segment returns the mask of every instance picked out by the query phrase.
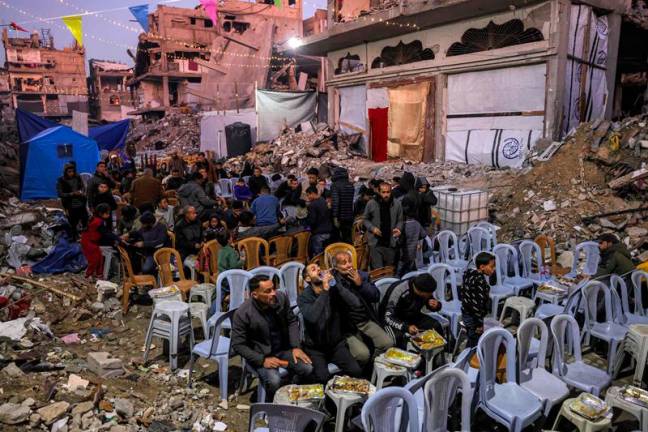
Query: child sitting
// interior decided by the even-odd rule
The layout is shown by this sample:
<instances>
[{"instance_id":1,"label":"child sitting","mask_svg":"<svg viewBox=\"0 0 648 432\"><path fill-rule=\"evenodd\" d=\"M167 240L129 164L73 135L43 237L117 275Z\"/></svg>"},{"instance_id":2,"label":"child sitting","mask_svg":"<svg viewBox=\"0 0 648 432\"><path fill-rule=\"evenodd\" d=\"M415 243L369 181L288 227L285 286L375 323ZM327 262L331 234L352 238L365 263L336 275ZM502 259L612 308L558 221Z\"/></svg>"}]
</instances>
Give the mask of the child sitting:
<instances>
[{"instance_id":1,"label":"child sitting","mask_svg":"<svg viewBox=\"0 0 648 432\"><path fill-rule=\"evenodd\" d=\"M233 269L242 269L245 264L245 260L241 258L238 252L234 247L234 238L232 234L223 230L216 235L216 239L221 247L218 253L218 273Z\"/></svg>"},{"instance_id":2,"label":"child sitting","mask_svg":"<svg viewBox=\"0 0 648 432\"><path fill-rule=\"evenodd\" d=\"M157 209L155 211L155 217L158 222L164 225L167 229L172 230L174 225L174 213L175 207L169 204L166 197L163 197L159 200Z\"/></svg>"},{"instance_id":3,"label":"child sitting","mask_svg":"<svg viewBox=\"0 0 648 432\"><path fill-rule=\"evenodd\" d=\"M248 202L252 199L253 195L249 188L245 183L244 178L239 178L236 183L233 189L235 199L246 202Z\"/></svg>"},{"instance_id":4,"label":"child sitting","mask_svg":"<svg viewBox=\"0 0 648 432\"><path fill-rule=\"evenodd\" d=\"M82 233L80 242L83 253L88 263L86 273L86 277L96 277L98 278L103 276L103 258L100 246L113 246L120 240L115 234L111 232L107 225L107 221L111 218L111 210L107 203L101 203L95 207L93 216L88 224L87 230Z\"/></svg>"},{"instance_id":5,"label":"child sitting","mask_svg":"<svg viewBox=\"0 0 648 432\"><path fill-rule=\"evenodd\" d=\"M93 201L93 205L95 208L99 205L103 203L109 206L109 210L111 213L117 209L117 204L108 183L102 180L97 186L97 192L95 196ZM109 229L112 230L112 216L105 221Z\"/></svg>"},{"instance_id":6,"label":"child sitting","mask_svg":"<svg viewBox=\"0 0 648 432\"><path fill-rule=\"evenodd\" d=\"M208 220L207 225L203 231L204 239L205 242L216 239L219 232L225 231L223 224L219 216L213 213Z\"/></svg>"}]
</instances>

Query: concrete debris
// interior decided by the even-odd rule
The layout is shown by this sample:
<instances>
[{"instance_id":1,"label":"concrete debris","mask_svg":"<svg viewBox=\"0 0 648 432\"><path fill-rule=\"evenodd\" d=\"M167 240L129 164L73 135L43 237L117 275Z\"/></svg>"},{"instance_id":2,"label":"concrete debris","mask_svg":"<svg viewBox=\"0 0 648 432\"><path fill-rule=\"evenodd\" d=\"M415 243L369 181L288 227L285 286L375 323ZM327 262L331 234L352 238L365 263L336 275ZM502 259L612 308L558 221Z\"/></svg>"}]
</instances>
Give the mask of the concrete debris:
<instances>
[{"instance_id":1,"label":"concrete debris","mask_svg":"<svg viewBox=\"0 0 648 432\"><path fill-rule=\"evenodd\" d=\"M111 353L105 352L92 352L88 354L88 368L97 375L103 378L111 378L123 375L124 371L122 361L121 359L112 357Z\"/></svg>"},{"instance_id":2,"label":"concrete debris","mask_svg":"<svg viewBox=\"0 0 648 432\"><path fill-rule=\"evenodd\" d=\"M31 411L29 407L20 404L10 403L6 403L1 405L0 406L0 423L11 425L18 424L26 422L29 418Z\"/></svg>"},{"instance_id":3,"label":"concrete debris","mask_svg":"<svg viewBox=\"0 0 648 432\"><path fill-rule=\"evenodd\" d=\"M127 138L127 146L140 152L145 151L155 151L163 150L167 152L178 151L179 154L186 155L198 152L200 145L200 117L197 113L177 110L169 110L163 118L155 121L140 121L135 123L134 127L131 127Z\"/></svg>"},{"instance_id":4,"label":"concrete debris","mask_svg":"<svg viewBox=\"0 0 648 432\"><path fill-rule=\"evenodd\" d=\"M68 410L71 405L67 402L63 401L59 401L41 408L36 411L40 416L43 422L50 426L55 421L64 415Z\"/></svg>"}]
</instances>

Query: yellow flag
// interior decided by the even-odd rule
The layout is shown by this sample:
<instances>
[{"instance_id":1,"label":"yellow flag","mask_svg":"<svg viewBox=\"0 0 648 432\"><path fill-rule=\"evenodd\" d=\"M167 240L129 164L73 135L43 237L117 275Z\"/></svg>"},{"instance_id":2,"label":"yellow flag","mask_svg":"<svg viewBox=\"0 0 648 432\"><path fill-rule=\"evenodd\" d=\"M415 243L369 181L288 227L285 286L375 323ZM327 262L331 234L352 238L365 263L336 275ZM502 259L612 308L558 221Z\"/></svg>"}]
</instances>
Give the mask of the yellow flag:
<instances>
[{"instance_id":1,"label":"yellow flag","mask_svg":"<svg viewBox=\"0 0 648 432\"><path fill-rule=\"evenodd\" d=\"M83 43L82 16L78 15L68 16L61 18L66 26L81 47Z\"/></svg>"}]
</instances>

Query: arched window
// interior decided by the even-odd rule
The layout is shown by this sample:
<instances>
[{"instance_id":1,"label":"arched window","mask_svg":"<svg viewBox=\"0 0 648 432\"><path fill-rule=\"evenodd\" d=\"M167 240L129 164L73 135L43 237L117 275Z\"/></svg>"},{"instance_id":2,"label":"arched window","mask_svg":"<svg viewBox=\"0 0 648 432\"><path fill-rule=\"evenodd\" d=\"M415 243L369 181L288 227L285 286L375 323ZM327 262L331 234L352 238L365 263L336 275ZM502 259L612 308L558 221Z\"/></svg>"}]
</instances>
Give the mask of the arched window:
<instances>
[{"instance_id":1,"label":"arched window","mask_svg":"<svg viewBox=\"0 0 648 432\"><path fill-rule=\"evenodd\" d=\"M514 19L499 25L490 20L486 27L480 29L470 28L462 35L461 42L456 42L451 45L447 53L447 57L491 50L500 48L545 40L541 31L535 28L531 28L525 29L522 21L518 19Z\"/></svg>"}]
</instances>

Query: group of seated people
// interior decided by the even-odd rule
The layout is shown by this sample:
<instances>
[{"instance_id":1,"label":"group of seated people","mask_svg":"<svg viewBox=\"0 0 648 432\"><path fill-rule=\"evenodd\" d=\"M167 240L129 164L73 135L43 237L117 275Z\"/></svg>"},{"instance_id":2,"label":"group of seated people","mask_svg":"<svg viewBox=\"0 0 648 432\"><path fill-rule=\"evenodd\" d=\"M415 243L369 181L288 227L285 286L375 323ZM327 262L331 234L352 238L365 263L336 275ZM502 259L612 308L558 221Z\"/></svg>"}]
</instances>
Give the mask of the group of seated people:
<instances>
[{"instance_id":1,"label":"group of seated people","mask_svg":"<svg viewBox=\"0 0 648 432\"><path fill-rule=\"evenodd\" d=\"M303 271L304 288L299 296L297 308L291 308L287 295L277 289L274 281L266 276L255 276L249 283L250 297L235 312L232 325L232 347L258 374L270 399L283 382L293 379L303 383L325 383L329 377L328 363L333 363L340 369L342 374L357 377L370 377L373 364L373 359L393 346L405 348L408 336L431 329L443 332L440 323L422 312L434 312L440 310L441 305L432 295L437 286L434 280L427 272L389 288L382 301L377 287L370 281L367 273L355 269L351 254L341 251L333 257L332 270L322 270L318 264L308 264ZM284 380L280 377L279 368L287 369L290 375Z\"/></svg>"}]
</instances>

